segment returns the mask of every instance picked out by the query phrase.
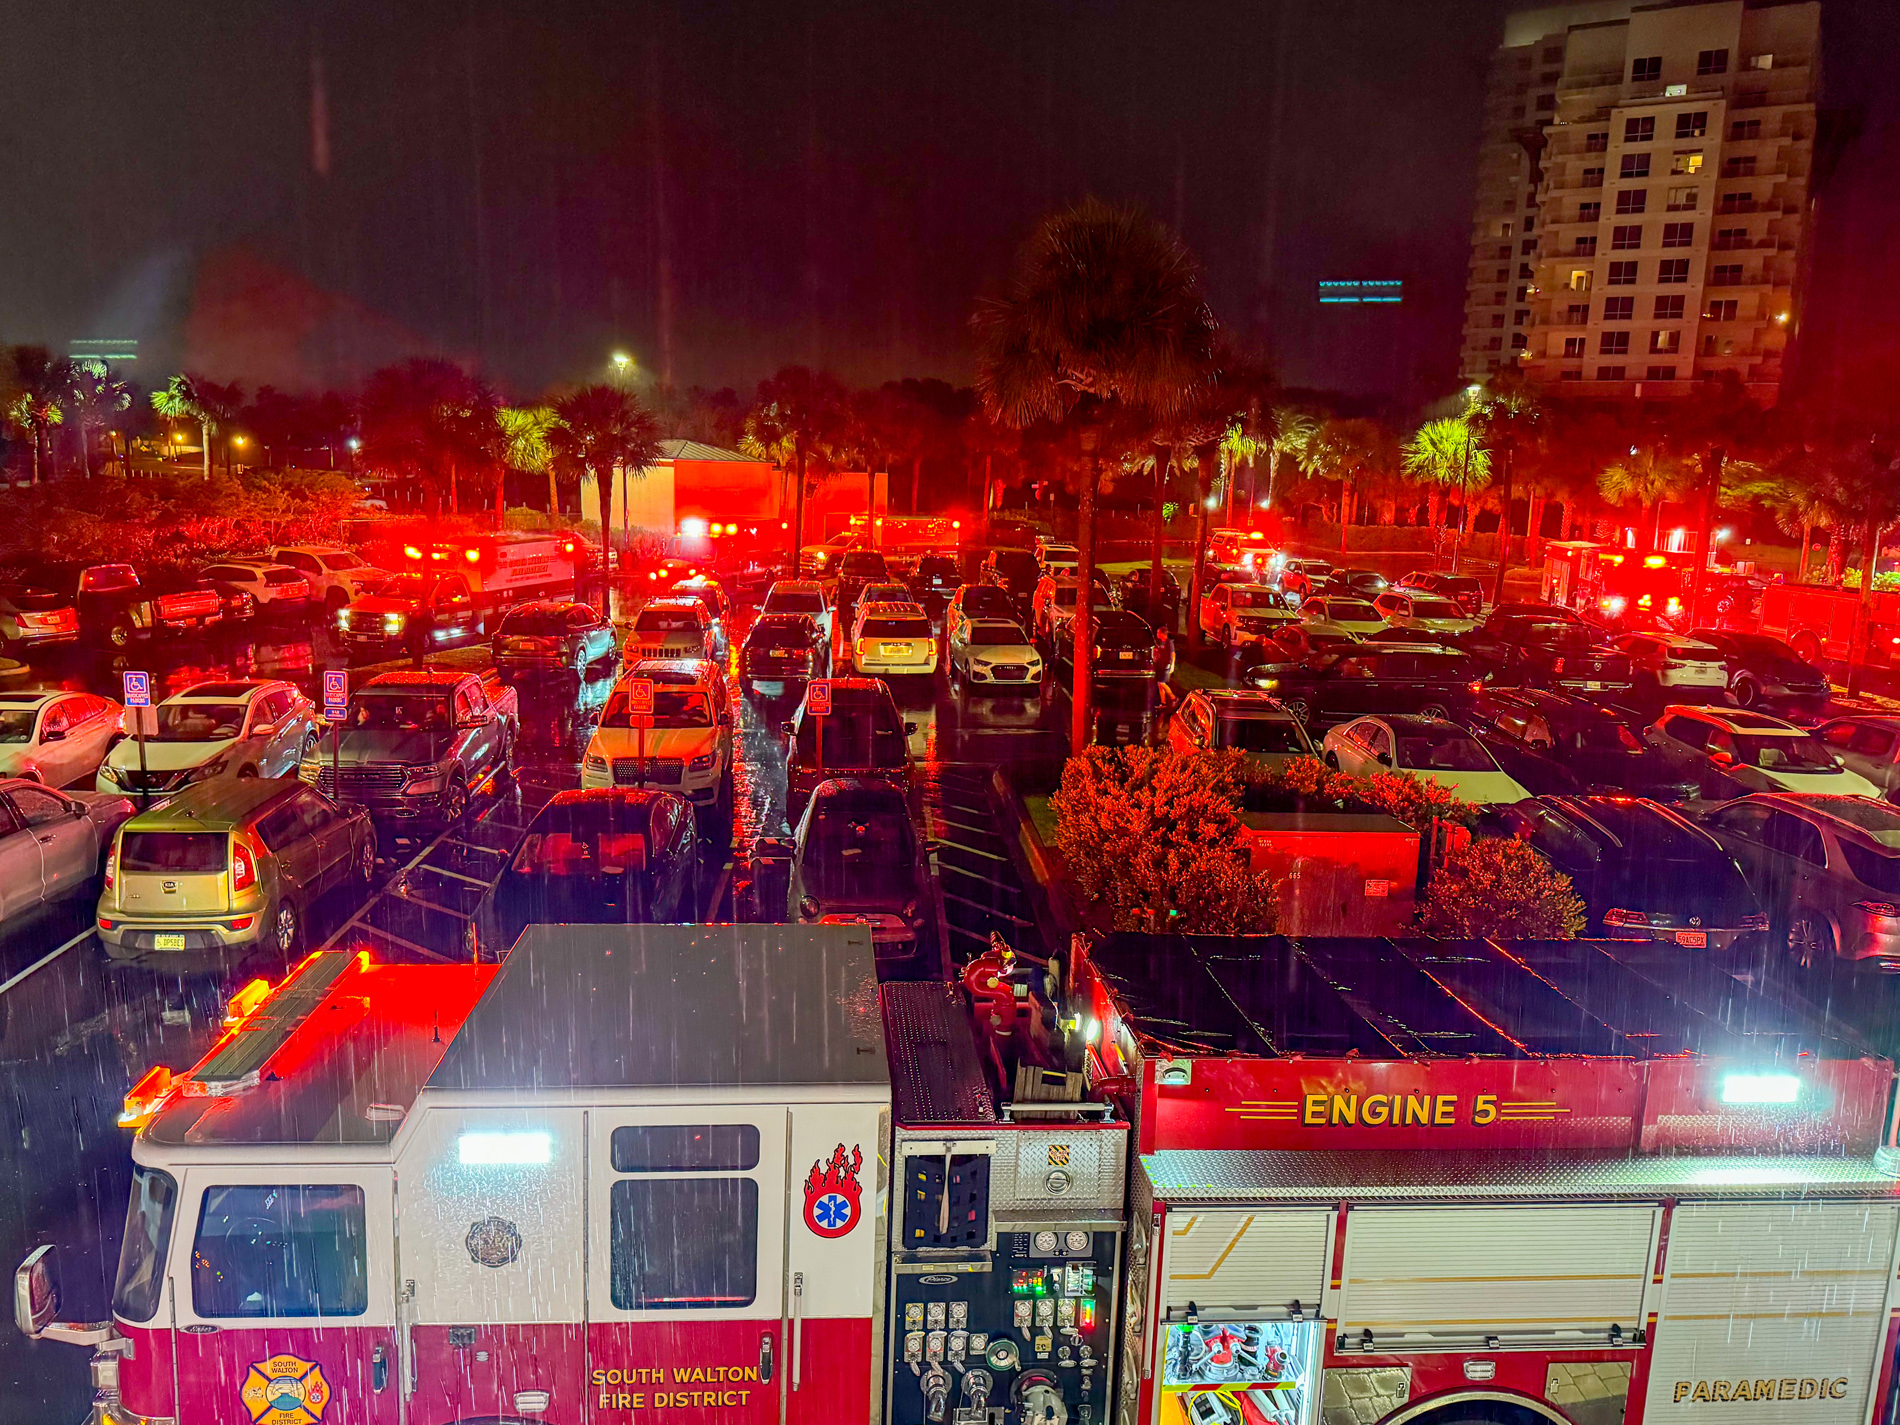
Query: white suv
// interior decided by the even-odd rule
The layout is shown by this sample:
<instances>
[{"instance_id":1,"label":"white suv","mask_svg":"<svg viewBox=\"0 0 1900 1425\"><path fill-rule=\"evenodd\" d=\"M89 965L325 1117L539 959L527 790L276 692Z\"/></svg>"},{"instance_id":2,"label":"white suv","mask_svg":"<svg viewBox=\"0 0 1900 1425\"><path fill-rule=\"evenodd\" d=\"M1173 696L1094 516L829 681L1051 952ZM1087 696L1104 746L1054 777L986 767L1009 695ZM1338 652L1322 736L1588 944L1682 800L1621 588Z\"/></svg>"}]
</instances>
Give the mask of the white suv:
<instances>
[{"instance_id":1,"label":"white suv","mask_svg":"<svg viewBox=\"0 0 1900 1425\"><path fill-rule=\"evenodd\" d=\"M583 757L582 788L643 787L678 792L694 804L702 838L709 841L731 836L734 746L732 710L726 680L717 664L701 658L643 659L628 669L612 692ZM654 711L644 727L631 709L630 679L654 682Z\"/></svg>"},{"instance_id":2,"label":"white suv","mask_svg":"<svg viewBox=\"0 0 1900 1425\"><path fill-rule=\"evenodd\" d=\"M276 546L269 551L269 558L301 573L309 584L313 600L332 612L344 607L390 576L387 571L371 566L351 551L341 546Z\"/></svg>"}]
</instances>

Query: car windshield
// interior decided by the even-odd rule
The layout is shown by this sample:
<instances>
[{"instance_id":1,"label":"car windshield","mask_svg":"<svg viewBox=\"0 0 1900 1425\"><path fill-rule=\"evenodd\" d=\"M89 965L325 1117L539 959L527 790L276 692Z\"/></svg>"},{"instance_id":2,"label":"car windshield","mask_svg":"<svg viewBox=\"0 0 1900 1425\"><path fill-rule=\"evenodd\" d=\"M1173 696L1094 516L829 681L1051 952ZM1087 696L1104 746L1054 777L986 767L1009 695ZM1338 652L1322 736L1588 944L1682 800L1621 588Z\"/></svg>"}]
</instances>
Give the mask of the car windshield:
<instances>
[{"instance_id":1,"label":"car windshield","mask_svg":"<svg viewBox=\"0 0 1900 1425\"><path fill-rule=\"evenodd\" d=\"M918 574L923 577L938 579L947 577L954 578L959 572L957 562L947 556L934 555L925 557L919 562Z\"/></svg>"},{"instance_id":2,"label":"car windshield","mask_svg":"<svg viewBox=\"0 0 1900 1425\"><path fill-rule=\"evenodd\" d=\"M549 608L516 610L508 614L504 619L499 630L502 635L543 636L562 636L567 630L566 614L561 610Z\"/></svg>"},{"instance_id":3,"label":"car windshield","mask_svg":"<svg viewBox=\"0 0 1900 1425\"><path fill-rule=\"evenodd\" d=\"M1665 646L1665 656L1681 661L1690 661L1713 662L1721 661L1722 655L1719 650L1709 645L1697 642L1684 641Z\"/></svg>"},{"instance_id":4,"label":"car windshield","mask_svg":"<svg viewBox=\"0 0 1900 1425\"><path fill-rule=\"evenodd\" d=\"M1371 604L1355 600L1331 599L1322 603L1323 616L1333 621L1348 622L1381 622L1381 616Z\"/></svg>"},{"instance_id":5,"label":"car windshield","mask_svg":"<svg viewBox=\"0 0 1900 1425\"><path fill-rule=\"evenodd\" d=\"M907 738L891 706L883 703L842 705L834 701L834 713L820 717L808 716L799 719L797 738L798 761L807 765L828 768L876 767L881 768L902 767L908 759ZM822 758L819 733L822 724Z\"/></svg>"},{"instance_id":6,"label":"car windshield","mask_svg":"<svg viewBox=\"0 0 1900 1425\"><path fill-rule=\"evenodd\" d=\"M861 626L859 637L925 638L930 636L931 626L928 619L916 616L892 615L865 618Z\"/></svg>"},{"instance_id":7,"label":"car windshield","mask_svg":"<svg viewBox=\"0 0 1900 1425\"><path fill-rule=\"evenodd\" d=\"M909 591L906 586L894 583L877 583L866 586L861 598L865 603L884 602L909 602Z\"/></svg>"},{"instance_id":8,"label":"car windshield","mask_svg":"<svg viewBox=\"0 0 1900 1425\"><path fill-rule=\"evenodd\" d=\"M775 590L768 597L764 607L765 612L782 612L820 614L826 609L823 593L816 591Z\"/></svg>"},{"instance_id":9,"label":"car windshield","mask_svg":"<svg viewBox=\"0 0 1900 1425\"><path fill-rule=\"evenodd\" d=\"M1072 585L1055 586L1052 595L1053 602L1059 607L1073 607L1077 604L1078 592L1078 586Z\"/></svg>"},{"instance_id":10,"label":"car windshield","mask_svg":"<svg viewBox=\"0 0 1900 1425\"><path fill-rule=\"evenodd\" d=\"M845 554L839 566L840 578L881 581L888 579L888 567L883 556L874 552L853 550Z\"/></svg>"},{"instance_id":11,"label":"car windshield","mask_svg":"<svg viewBox=\"0 0 1900 1425\"><path fill-rule=\"evenodd\" d=\"M1006 591L994 585L963 586L959 608L967 618L988 614L1014 617L1015 607Z\"/></svg>"},{"instance_id":12,"label":"car windshield","mask_svg":"<svg viewBox=\"0 0 1900 1425\"><path fill-rule=\"evenodd\" d=\"M229 839L223 832L128 831L122 835L120 847L120 871L129 874L216 874L225 871Z\"/></svg>"},{"instance_id":13,"label":"car windshield","mask_svg":"<svg viewBox=\"0 0 1900 1425\"><path fill-rule=\"evenodd\" d=\"M448 729L452 724L450 700L444 693L425 692L360 693L349 711L348 725L354 728L410 731L438 731Z\"/></svg>"},{"instance_id":14,"label":"car windshield","mask_svg":"<svg viewBox=\"0 0 1900 1425\"><path fill-rule=\"evenodd\" d=\"M1239 609L1257 609L1280 610L1285 608L1285 599L1279 594L1270 590L1237 590L1230 596L1233 607Z\"/></svg>"},{"instance_id":15,"label":"car windshield","mask_svg":"<svg viewBox=\"0 0 1900 1425\"><path fill-rule=\"evenodd\" d=\"M573 825L528 832L511 866L516 873L563 878L597 878L641 871L646 865L646 838L638 832L589 826Z\"/></svg>"},{"instance_id":16,"label":"car windshield","mask_svg":"<svg viewBox=\"0 0 1900 1425\"><path fill-rule=\"evenodd\" d=\"M698 633L701 627L700 620L694 612L685 610L650 610L642 611L636 620L634 626L636 632L643 633L687 631Z\"/></svg>"},{"instance_id":17,"label":"car windshield","mask_svg":"<svg viewBox=\"0 0 1900 1425\"><path fill-rule=\"evenodd\" d=\"M1233 717L1221 719L1218 725L1218 747L1260 754L1300 754L1308 750L1295 725L1290 718L1262 718Z\"/></svg>"},{"instance_id":18,"label":"car windshield","mask_svg":"<svg viewBox=\"0 0 1900 1425\"><path fill-rule=\"evenodd\" d=\"M106 565L93 567L84 571L81 577L81 588L87 592L118 592L139 588L139 580L136 572L131 565Z\"/></svg>"},{"instance_id":19,"label":"car windshield","mask_svg":"<svg viewBox=\"0 0 1900 1425\"><path fill-rule=\"evenodd\" d=\"M851 796L833 796L819 803L805 845L802 868L805 885L823 900L872 902L900 905L916 899L917 891L909 817L887 804L867 807Z\"/></svg>"},{"instance_id":20,"label":"car windshield","mask_svg":"<svg viewBox=\"0 0 1900 1425\"><path fill-rule=\"evenodd\" d=\"M1841 770L1832 758L1824 744L1811 735L1765 736L1738 734L1733 738L1738 762L1764 771L1809 774L1838 774Z\"/></svg>"},{"instance_id":21,"label":"car windshield","mask_svg":"<svg viewBox=\"0 0 1900 1425\"><path fill-rule=\"evenodd\" d=\"M696 690L655 687L653 699L654 708L650 726L660 729L709 729L713 724L710 702L705 694ZM626 689L619 689L612 695L599 721L602 728L627 728L637 726L633 718L630 695Z\"/></svg>"},{"instance_id":22,"label":"car windshield","mask_svg":"<svg viewBox=\"0 0 1900 1425\"><path fill-rule=\"evenodd\" d=\"M1464 619L1464 613L1461 606L1448 599L1414 597L1411 601L1413 617L1451 619Z\"/></svg>"},{"instance_id":23,"label":"car windshield","mask_svg":"<svg viewBox=\"0 0 1900 1425\"><path fill-rule=\"evenodd\" d=\"M1403 731L1399 735L1399 766L1407 769L1481 772L1496 771L1497 765L1483 747L1459 728L1446 727Z\"/></svg>"},{"instance_id":24,"label":"car windshield","mask_svg":"<svg viewBox=\"0 0 1900 1425\"><path fill-rule=\"evenodd\" d=\"M1544 622L1528 625L1523 634L1523 642L1553 649L1572 650L1588 649L1595 646L1595 640L1590 631L1577 624Z\"/></svg>"},{"instance_id":25,"label":"car windshield","mask_svg":"<svg viewBox=\"0 0 1900 1425\"><path fill-rule=\"evenodd\" d=\"M420 602L426 593L422 576L415 574L398 574L376 581L368 587L373 597Z\"/></svg>"},{"instance_id":26,"label":"car windshield","mask_svg":"<svg viewBox=\"0 0 1900 1425\"><path fill-rule=\"evenodd\" d=\"M365 567L363 562L358 556L345 552L324 554L320 556L321 562L326 569L333 572L343 572L354 569Z\"/></svg>"},{"instance_id":27,"label":"car windshield","mask_svg":"<svg viewBox=\"0 0 1900 1425\"><path fill-rule=\"evenodd\" d=\"M165 742L201 742L233 739L239 736L243 726L246 710L243 704L201 703L167 703L157 708L155 740Z\"/></svg>"},{"instance_id":28,"label":"car windshield","mask_svg":"<svg viewBox=\"0 0 1900 1425\"><path fill-rule=\"evenodd\" d=\"M36 709L0 709L0 744L23 744L30 741L37 714Z\"/></svg>"},{"instance_id":29,"label":"car windshield","mask_svg":"<svg viewBox=\"0 0 1900 1425\"><path fill-rule=\"evenodd\" d=\"M1027 640L1021 628L1014 623L996 622L979 622L972 625L968 637L968 643L975 645L1023 645Z\"/></svg>"}]
</instances>

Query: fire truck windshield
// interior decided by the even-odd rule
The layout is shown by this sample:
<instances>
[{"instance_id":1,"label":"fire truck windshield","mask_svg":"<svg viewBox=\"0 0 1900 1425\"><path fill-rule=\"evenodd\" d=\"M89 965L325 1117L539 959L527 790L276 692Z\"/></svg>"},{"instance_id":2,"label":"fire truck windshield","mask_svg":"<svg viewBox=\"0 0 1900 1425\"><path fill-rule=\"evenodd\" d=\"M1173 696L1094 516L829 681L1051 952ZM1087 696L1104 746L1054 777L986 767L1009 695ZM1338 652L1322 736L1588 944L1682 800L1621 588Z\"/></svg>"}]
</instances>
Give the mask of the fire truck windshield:
<instances>
[{"instance_id":1,"label":"fire truck windshield","mask_svg":"<svg viewBox=\"0 0 1900 1425\"><path fill-rule=\"evenodd\" d=\"M115 1316L134 1323L148 1321L158 1309L165 1277L165 1266L177 1193L175 1180L162 1171L138 1165L134 1170L112 1304Z\"/></svg>"},{"instance_id":2,"label":"fire truck windshield","mask_svg":"<svg viewBox=\"0 0 1900 1425\"><path fill-rule=\"evenodd\" d=\"M201 1317L220 1318L358 1316L368 1309L368 1269L365 1192L360 1186L345 1184L245 1185L211 1186L205 1190L190 1258L193 1311Z\"/></svg>"}]
</instances>

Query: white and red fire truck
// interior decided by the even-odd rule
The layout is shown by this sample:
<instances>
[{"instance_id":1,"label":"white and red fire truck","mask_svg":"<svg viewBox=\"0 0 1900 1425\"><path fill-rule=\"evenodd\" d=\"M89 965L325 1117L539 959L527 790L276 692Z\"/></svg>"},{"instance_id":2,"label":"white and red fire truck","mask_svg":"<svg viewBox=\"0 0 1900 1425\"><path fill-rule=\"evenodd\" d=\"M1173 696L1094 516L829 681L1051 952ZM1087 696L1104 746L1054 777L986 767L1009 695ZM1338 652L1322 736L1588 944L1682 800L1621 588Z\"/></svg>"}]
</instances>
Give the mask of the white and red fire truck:
<instances>
[{"instance_id":1,"label":"white and red fire truck","mask_svg":"<svg viewBox=\"0 0 1900 1425\"><path fill-rule=\"evenodd\" d=\"M576 535L521 532L470 536L446 541L405 543L390 556L385 566L393 572L458 574L466 580L479 610L501 609L528 598L571 596L586 553Z\"/></svg>"},{"instance_id":2,"label":"white and red fire truck","mask_svg":"<svg viewBox=\"0 0 1900 1425\"><path fill-rule=\"evenodd\" d=\"M1892 1352L1900 1306L1900 1198L1890 1117L1893 1065L1827 1033L1715 967L1647 943L1510 944L1339 940L1203 941L1159 950L1154 937L1116 936L1090 950L1076 970L1094 1023L1091 1074L1134 1084L1135 1134L1117 1425L1660 1425L1664 1422L1794 1421L1849 1425L1893 1419Z\"/></svg>"},{"instance_id":3,"label":"white and red fire truck","mask_svg":"<svg viewBox=\"0 0 1900 1425\"><path fill-rule=\"evenodd\" d=\"M61 1323L55 1253L42 1247L15 1274L15 1319L29 1335L95 1346L96 1420L208 1425L830 1425L879 1421L1105 1425L1110 1412L1128 1125L1085 1084L1077 1025L1049 998L1061 969L992 953L970 970L980 1021L953 984L878 987L869 930L844 926L531 926L502 965L381 965L350 951L313 952L280 987L254 982L234 999L228 1032L188 1074L153 1070L126 1099L136 1169L110 1323Z\"/></svg>"}]
</instances>

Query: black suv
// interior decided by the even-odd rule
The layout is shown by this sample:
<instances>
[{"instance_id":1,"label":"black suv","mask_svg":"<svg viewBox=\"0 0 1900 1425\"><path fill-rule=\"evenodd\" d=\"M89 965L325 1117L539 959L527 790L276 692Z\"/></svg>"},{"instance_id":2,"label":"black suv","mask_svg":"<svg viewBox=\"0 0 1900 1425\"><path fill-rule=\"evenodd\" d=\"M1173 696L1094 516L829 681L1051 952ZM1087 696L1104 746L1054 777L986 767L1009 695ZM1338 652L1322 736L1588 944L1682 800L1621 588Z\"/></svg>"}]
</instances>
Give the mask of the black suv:
<instances>
[{"instance_id":1,"label":"black suv","mask_svg":"<svg viewBox=\"0 0 1900 1425\"><path fill-rule=\"evenodd\" d=\"M811 678L826 676L830 668L830 646L812 616L801 613L762 613L754 620L739 654L739 675L742 687L753 696L779 696L802 690Z\"/></svg>"},{"instance_id":2,"label":"black suv","mask_svg":"<svg viewBox=\"0 0 1900 1425\"><path fill-rule=\"evenodd\" d=\"M963 580L958 560L947 554L925 554L918 561L915 569L906 581L914 599L934 617L939 615Z\"/></svg>"},{"instance_id":3,"label":"black suv","mask_svg":"<svg viewBox=\"0 0 1900 1425\"><path fill-rule=\"evenodd\" d=\"M1093 640L1092 679L1099 685L1111 682L1153 680L1156 673L1157 642L1153 629L1135 614L1119 609L1107 609L1094 612L1090 630ZM1074 639L1064 639L1055 651L1058 666L1066 670L1073 669Z\"/></svg>"},{"instance_id":4,"label":"black suv","mask_svg":"<svg viewBox=\"0 0 1900 1425\"><path fill-rule=\"evenodd\" d=\"M1145 620L1151 627L1165 629L1171 633L1178 627L1182 596L1180 586L1173 573L1164 568L1160 574L1158 599L1150 601L1150 568L1138 567L1123 576L1116 589L1119 604L1121 608Z\"/></svg>"},{"instance_id":5,"label":"black suv","mask_svg":"<svg viewBox=\"0 0 1900 1425\"><path fill-rule=\"evenodd\" d=\"M1688 636L1716 648L1724 657L1729 679L1728 687L1737 704L1744 708L1767 707L1787 713L1803 713L1818 717L1824 712L1831 693L1830 681L1821 670L1802 660L1790 644L1767 634L1696 628Z\"/></svg>"},{"instance_id":6,"label":"black suv","mask_svg":"<svg viewBox=\"0 0 1900 1425\"><path fill-rule=\"evenodd\" d=\"M1436 645L1363 643L1342 652L1317 654L1298 664L1263 664L1244 675L1249 685L1271 694L1308 728L1323 727L1367 714L1413 714L1461 722L1481 686L1479 670L1468 655Z\"/></svg>"},{"instance_id":7,"label":"black suv","mask_svg":"<svg viewBox=\"0 0 1900 1425\"><path fill-rule=\"evenodd\" d=\"M1551 605L1506 603L1495 607L1480 628L1459 638L1459 643L1493 671L1500 682L1586 691L1627 692L1633 684L1629 656L1603 642L1597 629L1583 622L1574 612Z\"/></svg>"},{"instance_id":8,"label":"black suv","mask_svg":"<svg viewBox=\"0 0 1900 1425\"><path fill-rule=\"evenodd\" d=\"M902 720L888 686L880 679L864 677L830 678L831 713L817 717L808 712L809 690L792 719L782 725L787 741L787 818L796 824L814 788L831 777L879 778L908 788L911 772L908 739L916 725Z\"/></svg>"},{"instance_id":9,"label":"black suv","mask_svg":"<svg viewBox=\"0 0 1900 1425\"><path fill-rule=\"evenodd\" d=\"M1040 566L1033 552L1025 549L999 548L992 551L983 561L980 572L981 582L1004 587L1016 605L1016 615L1019 621L1028 622L1034 592L1042 576Z\"/></svg>"},{"instance_id":10,"label":"black suv","mask_svg":"<svg viewBox=\"0 0 1900 1425\"><path fill-rule=\"evenodd\" d=\"M1474 701L1469 722L1475 737L1496 757L1501 767L1522 785L1537 794L1626 793L1662 801L1686 800L1698 796L1699 784L1678 762L1646 746L1612 710L1580 696L1539 690L1486 688Z\"/></svg>"}]
</instances>

